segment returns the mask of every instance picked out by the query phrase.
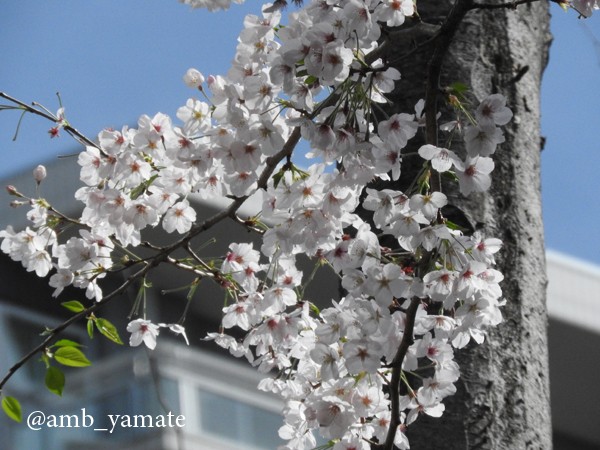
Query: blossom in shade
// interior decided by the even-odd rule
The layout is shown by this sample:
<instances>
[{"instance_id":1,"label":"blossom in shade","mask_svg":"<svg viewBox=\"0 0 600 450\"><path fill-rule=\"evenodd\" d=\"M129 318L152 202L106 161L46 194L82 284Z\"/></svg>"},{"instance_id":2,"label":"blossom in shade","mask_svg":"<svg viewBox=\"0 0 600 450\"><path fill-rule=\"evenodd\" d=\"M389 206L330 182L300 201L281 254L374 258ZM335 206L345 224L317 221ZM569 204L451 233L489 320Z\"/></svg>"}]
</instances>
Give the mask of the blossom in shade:
<instances>
[{"instance_id":1,"label":"blossom in shade","mask_svg":"<svg viewBox=\"0 0 600 450\"><path fill-rule=\"evenodd\" d=\"M159 326L148 320L141 319L137 319L130 322L127 327L127 331L131 333L130 340L130 346L138 346L143 342L149 349L153 350L156 346L156 339L159 333Z\"/></svg>"}]
</instances>

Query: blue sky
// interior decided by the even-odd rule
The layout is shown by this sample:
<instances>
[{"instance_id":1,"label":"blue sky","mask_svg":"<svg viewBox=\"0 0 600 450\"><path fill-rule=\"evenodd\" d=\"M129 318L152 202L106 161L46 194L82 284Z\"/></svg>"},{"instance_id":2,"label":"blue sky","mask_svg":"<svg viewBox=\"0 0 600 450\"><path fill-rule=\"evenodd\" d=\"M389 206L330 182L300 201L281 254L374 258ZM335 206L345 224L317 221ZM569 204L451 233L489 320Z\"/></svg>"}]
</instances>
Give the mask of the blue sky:
<instances>
[{"instance_id":1,"label":"blue sky","mask_svg":"<svg viewBox=\"0 0 600 450\"><path fill-rule=\"evenodd\" d=\"M119 128L124 124L134 124L140 114L162 112L172 116L192 93L181 81L182 74L191 66L207 74L224 74L234 53L235 41L245 14L259 11L260 1L248 0L243 6L235 5L226 13L211 14L205 11L193 11L174 0L58 0L50 2L21 0L17 2L4 2L0 19L0 90L26 101L36 101L55 111L58 107L55 92L60 91L67 117L76 128L93 138L103 127ZM597 181L600 168L600 40L600 11L589 20L579 21L573 11L567 14L552 4L552 30L555 38L551 51L550 63L544 77L542 108L543 132L547 139L542 170L545 226L547 247L600 264L600 192ZM4 162L0 167L0 176L31 168L56 156L73 152L73 142L65 137L49 140L46 133L50 124L35 117L25 117L17 142L12 141L18 117L16 113L0 112L0 151Z\"/></svg>"}]
</instances>

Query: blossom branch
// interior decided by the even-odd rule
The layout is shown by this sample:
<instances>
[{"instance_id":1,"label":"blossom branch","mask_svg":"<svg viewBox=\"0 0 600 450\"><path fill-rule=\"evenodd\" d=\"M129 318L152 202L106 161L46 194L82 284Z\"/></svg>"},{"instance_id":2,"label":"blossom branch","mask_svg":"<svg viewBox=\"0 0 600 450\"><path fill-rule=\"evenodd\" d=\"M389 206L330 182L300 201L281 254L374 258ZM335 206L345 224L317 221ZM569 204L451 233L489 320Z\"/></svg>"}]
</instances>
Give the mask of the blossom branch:
<instances>
[{"instance_id":1,"label":"blossom branch","mask_svg":"<svg viewBox=\"0 0 600 450\"><path fill-rule=\"evenodd\" d=\"M400 416L400 388L402 369L402 365L407 352L414 340L413 335L416 315L421 301L419 297L413 297L409 306L406 312L405 325L402 339L395 356L391 364L392 368L392 377L389 385L391 405L391 418L388 432L385 442L381 448L383 450L393 450L394 446L394 441L398 427L401 423Z\"/></svg>"},{"instance_id":2,"label":"blossom branch","mask_svg":"<svg viewBox=\"0 0 600 450\"><path fill-rule=\"evenodd\" d=\"M154 268L164 261L173 263L173 259L169 255L177 249L187 246L194 237L207 230L228 217L235 219L235 213L249 197L248 195L236 199L224 210L216 214L197 225L188 232L186 236L173 244L164 248L154 247L159 253L150 258L143 268L128 277L122 285L107 295L100 301L73 316L58 326L51 330L46 339L12 366L0 383L0 390L16 372L21 367L28 361L44 349L64 330L77 321L96 311L124 292L133 282L149 273ZM280 151L268 159L266 166L259 178L258 189L264 189L278 164L285 158L292 153L300 138L300 128L296 127ZM39 114L47 118L52 117L38 111ZM187 270L188 268L175 264Z\"/></svg>"},{"instance_id":3,"label":"blossom branch","mask_svg":"<svg viewBox=\"0 0 600 450\"><path fill-rule=\"evenodd\" d=\"M59 118L45 111L38 109L19 100L3 92L0 92L0 97L4 98L17 105L19 105L19 109L42 117L48 120L56 123L60 121ZM65 122L63 129L72 136L75 136L80 143L96 148L102 152L101 147L69 124Z\"/></svg>"}]
</instances>

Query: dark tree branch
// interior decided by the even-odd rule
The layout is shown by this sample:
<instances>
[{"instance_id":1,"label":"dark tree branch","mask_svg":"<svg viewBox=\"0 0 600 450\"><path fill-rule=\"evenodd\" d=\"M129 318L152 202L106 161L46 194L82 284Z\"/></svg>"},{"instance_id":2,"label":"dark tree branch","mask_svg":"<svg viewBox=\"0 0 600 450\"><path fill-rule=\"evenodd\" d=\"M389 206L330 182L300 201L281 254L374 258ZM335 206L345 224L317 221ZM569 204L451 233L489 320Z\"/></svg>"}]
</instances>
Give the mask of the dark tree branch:
<instances>
[{"instance_id":1,"label":"dark tree branch","mask_svg":"<svg viewBox=\"0 0 600 450\"><path fill-rule=\"evenodd\" d=\"M493 4L481 3L475 3L472 5L472 9L503 9L503 8L516 10L519 5L531 3L539 1L540 0L515 0L508 3Z\"/></svg>"},{"instance_id":2,"label":"dark tree branch","mask_svg":"<svg viewBox=\"0 0 600 450\"><path fill-rule=\"evenodd\" d=\"M413 297L406 313L405 325L402 339L395 356L391 364L392 368L392 375L389 387L390 391L391 409L391 418L388 432L385 442L380 450L393 450L395 437L399 426L402 424L400 419L401 413L399 405L400 389L402 370L402 365L409 348L414 342L413 334L416 315L421 300L417 297Z\"/></svg>"},{"instance_id":3,"label":"dark tree branch","mask_svg":"<svg viewBox=\"0 0 600 450\"><path fill-rule=\"evenodd\" d=\"M431 57L428 64L424 112L426 121L426 143L437 146L438 142L437 131L438 133L437 118L437 113L438 109L437 104L438 96L440 91L439 82L444 58L459 26L465 16L474 4L473 0L457 0L451 10L435 38L435 46Z\"/></svg>"}]
</instances>

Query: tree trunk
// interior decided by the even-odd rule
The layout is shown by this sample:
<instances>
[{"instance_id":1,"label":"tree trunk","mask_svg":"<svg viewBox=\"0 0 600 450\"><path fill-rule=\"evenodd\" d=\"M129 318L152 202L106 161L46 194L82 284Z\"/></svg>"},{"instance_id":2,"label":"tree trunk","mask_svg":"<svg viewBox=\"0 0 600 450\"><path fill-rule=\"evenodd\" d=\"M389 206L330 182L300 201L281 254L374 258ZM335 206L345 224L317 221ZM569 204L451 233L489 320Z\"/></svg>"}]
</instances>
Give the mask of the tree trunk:
<instances>
[{"instance_id":1,"label":"tree trunk","mask_svg":"<svg viewBox=\"0 0 600 450\"><path fill-rule=\"evenodd\" d=\"M546 283L540 184L540 83L550 41L548 4L543 1L519 6L516 10L507 8L469 11L462 21L444 58L440 87L459 81L469 86L475 104L491 93L502 93L514 114L512 122L504 128L506 140L493 156L497 167L492 174L492 188L485 194L473 195L467 200L449 199L468 213L486 235L500 238L504 242L497 268L506 276L502 286L507 305L503 308L504 322L490 332L484 344L477 346L471 344L465 349L455 352L462 371L457 394L445 400L446 411L440 420L422 416L408 431L412 449L552 449L551 432L547 336L547 316L545 302ZM426 62L431 56L432 45L417 46L429 37L414 33L409 39L397 38L385 58L395 64L403 75L392 108L396 111L410 112L419 98L424 98L423 81L427 76ZM454 2L435 0L419 0L418 7L424 22L441 23L440 5L451 6ZM412 48L418 48L410 58L401 58ZM442 120L451 118L442 107ZM420 60L421 64L414 64L414 58Z\"/></svg>"}]
</instances>

